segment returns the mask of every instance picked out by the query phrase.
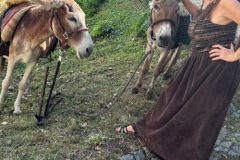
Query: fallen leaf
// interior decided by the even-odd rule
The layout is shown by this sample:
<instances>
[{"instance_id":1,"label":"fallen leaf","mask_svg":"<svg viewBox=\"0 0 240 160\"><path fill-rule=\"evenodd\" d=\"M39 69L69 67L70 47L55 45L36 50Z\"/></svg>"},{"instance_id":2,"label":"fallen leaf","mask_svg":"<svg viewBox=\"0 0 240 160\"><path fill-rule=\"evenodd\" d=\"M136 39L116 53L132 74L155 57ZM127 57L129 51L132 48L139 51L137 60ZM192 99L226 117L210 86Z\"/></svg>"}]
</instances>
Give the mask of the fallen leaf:
<instances>
[{"instance_id":1,"label":"fallen leaf","mask_svg":"<svg viewBox=\"0 0 240 160\"><path fill-rule=\"evenodd\" d=\"M82 127L86 127L87 125L87 123L85 123L81 124Z\"/></svg>"},{"instance_id":2,"label":"fallen leaf","mask_svg":"<svg viewBox=\"0 0 240 160\"><path fill-rule=\"evenodd\" d=\"M9 123L5 122L0 123L3 125L7 125Z\"/></svg>"},{"instance_id":3,"label":"fallen leaf","mask_svg":"<svg viewBox=\"0 0 240 160\"><path fill-rule=\"evenodd\" d=\"M96 145L95 150L100 151L101 149L98 145L97 147Z\"/></svg>"}]
</instances>

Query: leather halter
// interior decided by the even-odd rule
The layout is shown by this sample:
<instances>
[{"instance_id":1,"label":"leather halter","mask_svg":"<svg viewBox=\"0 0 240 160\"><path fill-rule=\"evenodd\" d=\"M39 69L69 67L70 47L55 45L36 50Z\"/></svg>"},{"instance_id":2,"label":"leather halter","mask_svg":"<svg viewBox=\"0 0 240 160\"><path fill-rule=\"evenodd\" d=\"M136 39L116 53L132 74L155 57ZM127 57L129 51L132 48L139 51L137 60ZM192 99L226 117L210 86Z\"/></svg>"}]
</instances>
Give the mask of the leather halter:
<instances>
[{"instance_id":1,"label":"leather halter","mask_svg":"<svg viewBox=\"0 0 240 160\"><path fill-rule=\"evenodd\" d=\"M173 36L171 37L171 41L174 42L175 42L175 37L179 27L180 20L180 16L177 12L177 21L175 21L171 19L167 18L161 19L157 21L153 22L152 18L152 14L153 10L152 8L150 19L150 25L149 23L150 31L151 39L154 41L156 41L156 38L153 32L153 30L154 26L161 23L166 22L170 23L172 29L174 29ZM180 9L178 8L176 12ZM171 49L171 46L170 47Z\"/></svg>"},{"instance_id":2,"label":"leather halter","mask_svg":"<svg viewBox=\"0 0 240 160\"><path fill-rule=\"evenodd\" d=\"M57 10L55 9L53 9L52 12L52 16L50 22L50 26L52 31L54 32L53 27L53 19L55 18L58 22L62 31L63 31L59 39L55 33L54 33L58 40L60 41L61 49L64 50L67 48L67 43L66 43L69 38L72 34L77 33L85 32L89 30L88 28L80 27L74 29L70 31L67 31L64 27L62 23L59 15L58 14Z\"/></svg>"}]
</instances>

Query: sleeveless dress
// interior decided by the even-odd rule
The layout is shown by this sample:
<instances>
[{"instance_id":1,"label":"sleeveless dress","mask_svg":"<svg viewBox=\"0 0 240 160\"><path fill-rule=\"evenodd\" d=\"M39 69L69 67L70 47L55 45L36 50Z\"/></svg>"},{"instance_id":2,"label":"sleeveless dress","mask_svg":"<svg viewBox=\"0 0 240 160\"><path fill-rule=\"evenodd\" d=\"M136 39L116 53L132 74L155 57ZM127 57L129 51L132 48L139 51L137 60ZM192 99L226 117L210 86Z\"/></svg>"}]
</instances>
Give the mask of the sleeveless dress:
<instances>
[{"instance_id":1,"label":"sleeveless dress","mask_svg":"<svg viewBox=\"0 0 240 160\"><path fill-rule=\"evenodd\" d=\"M140 121L136 122L133 126L137 136L145 143L148 148L160 156L165 160L208 160L212 151L225 118L230 103L238 86L240 77L240 65L238 61L234 62L227 62L220 60L213 62L209 56L209 52L212 45L220 44L230 49L230 43L233 43L237 26L234 22L226 25L221 25L215 24L210 21L210 13L217 4L218 1L216 1L203 10L200 10L198 15L194 17L190 25L189 30L190 37L192 38L191 53L180 70L170 82L168 86L159 98L156 104Z\"/></svg>"}]
</instances>

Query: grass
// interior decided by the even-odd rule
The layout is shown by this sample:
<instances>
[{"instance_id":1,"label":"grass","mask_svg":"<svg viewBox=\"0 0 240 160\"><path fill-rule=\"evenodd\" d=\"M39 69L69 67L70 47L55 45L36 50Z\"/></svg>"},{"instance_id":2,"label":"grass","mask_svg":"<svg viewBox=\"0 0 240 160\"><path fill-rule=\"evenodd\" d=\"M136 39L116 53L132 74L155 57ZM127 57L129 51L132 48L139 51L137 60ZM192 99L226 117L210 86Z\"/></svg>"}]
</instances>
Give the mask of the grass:
<instances>
[{"instance_id":1,"label":"grass","mask_svg":"<svg viewBox=\"0 0 240 160\"><path fill-rule=\"evenodd\" d=\"M110 0L106 3L102 4L98 13L93 16L88 16L87 21L91 30L91 34L94 38L95 42L94 54L88 59L78 60L73 50L69 50L64 59L60 76L57 82L56 91L64 93L64 100L54 111L48 121L48 126L38 127L35 124L34 114L38 111L37 107L42 84L42 74L44 70L44 65L50 64L51 74L53 74L56 61L49 62L43 59L34 70L32 84L29 93L27 93L22 102L22 108L23 114L19 116L12 115L13 104L17 94L17 86L23 71L23 65L17 66L14 75L12 84L5 103L6 106L4 114L0 116L0 123L7 122L6 126L0 124L0 159L33 159L72 159L95 160L113 160L118 159L123 155L140 148L143 144L134 137L115 134L114 130L118 125L129 124L136 121L144 115L154 103L154 101L147 101L144 97L144 92L146 89L147 83L143 86L143 90L137 95L131 95L130 90L139 74L138 73L133 82L116 106L109 112L101 117L93 118L89 118L77 115L72 110L87 112L98 111L100 108L94 97L96 97L102 102L106 102L110 100L121 90L132 73L134 68L144 54L145 46L145 38L135 38L138 33L139 24L141 24L146 13L146 9L142 7L136 7L135 1L123 0ZM167 81L163 81L159 79L156 90L160 90L166 85ZM153 64L156 64L157 59L155 56ZM145 81L149 81L150 73ZM57 53L53 58L57 60ZM184 56L188 53L184 51Z\"/></svg>"},{"instance_id":2,"label":"grass","mask_svg":"<svg viewBox=\"0 0 240 160\"><path fill-rule=\"evenodd\" d=\"M76 0L76 1L81 7L87 15L92 16L99 11L100 6L101 8L101 4L102 4L106 1L104 0Z\"/></svg>"},{"instance_id":3,"label":"grass","mask_svg":"<svg viewBox=\"0 0 240 160\"><path fill-rule=\"evenodd\" d=\"M73 50L69 50L64 59L60 76L58 80L56 90L65 94L64 101L54 111L48 122L48 126L40 127L36 127L34 115L37 111L38 98L41 91L42 74L44 70L44 65L49 64L51 68L51 74L53 74L55 65L55 61L48 63L48 60L42 60L38 66L34 69L32 84L29 93L27 93L22 102L22 108L23 114L19 116L12 115L13 104L17 94L18 83L21 78L24 65L18 65L15 70L12 84L9 93L5 102L5 112L0 118L0 122L7 122L7 125L0 125L0 159L85 159L83 160L92 159L118 159L121 155L129 153L129 151L140 148L141 143L133 137L126 137L114 134L114 128L120 124L124 124L133 122L137 120L139 116L143 114L154 101L146 101L143 97L143 93L138 96L132 96L130 102L129 97L129 90L111 112L97 118L88 118L76 115L71 110L80 110L84 112L98 111L100 108L92 97L96 96L103 102L109 101L123 86L128 79L134 68L144 53L145 45L145 39L135 39L136 35L134 25L139 19L138 15L141 14L141 10L133 9L133 3L126 0L112 0L107 3L102 4L100 12L94 16L88 16L87 21L93 35L95 27L96 29L100 23L105 22L102 29L105 29L105 25L111 26L112 30L110 33L93 36L95 40L95 50L93 55L88 59L78 60ZM57 59L57 53L54 58Z\"/></svg>"}]
</instances>

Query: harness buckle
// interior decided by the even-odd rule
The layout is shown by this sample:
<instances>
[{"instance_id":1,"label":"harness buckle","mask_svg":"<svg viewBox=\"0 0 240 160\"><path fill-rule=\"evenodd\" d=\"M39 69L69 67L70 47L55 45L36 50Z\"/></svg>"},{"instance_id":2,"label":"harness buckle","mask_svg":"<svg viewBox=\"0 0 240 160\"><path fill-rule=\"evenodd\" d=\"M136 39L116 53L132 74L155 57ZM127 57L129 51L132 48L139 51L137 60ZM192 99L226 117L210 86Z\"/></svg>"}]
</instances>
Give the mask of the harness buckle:
<instances>
[{"instance_id":1,"label":"harness buckle","mask_svg":"<svg viewBox=\"0 0 240 160\"><path fill-rule=\"evenodd\" d=\"M59 56L62 56L63 55L63 51L61 49L59 52Z\"/></svg>"},{"instance_id":2,"label":"harness buckle","mask_svg":"<svg viewBox=\"0 0 240 160\"><path fill-rule=\"evenodd\" d=\"M63 35L63 36L65 39L65 40L69 39L69 36L67 32L66 31Z\"/></svg>"},{"instance_id":3,"label":"harness buckle","mask_svg":"<svg viewBox=\"0 0 240 160\"><path fill-rule=\"evenodd\" d=\"M59 50L59 56L58 60L61 62L65 52L65 50Z\"/></svg>"}]
</instances>

